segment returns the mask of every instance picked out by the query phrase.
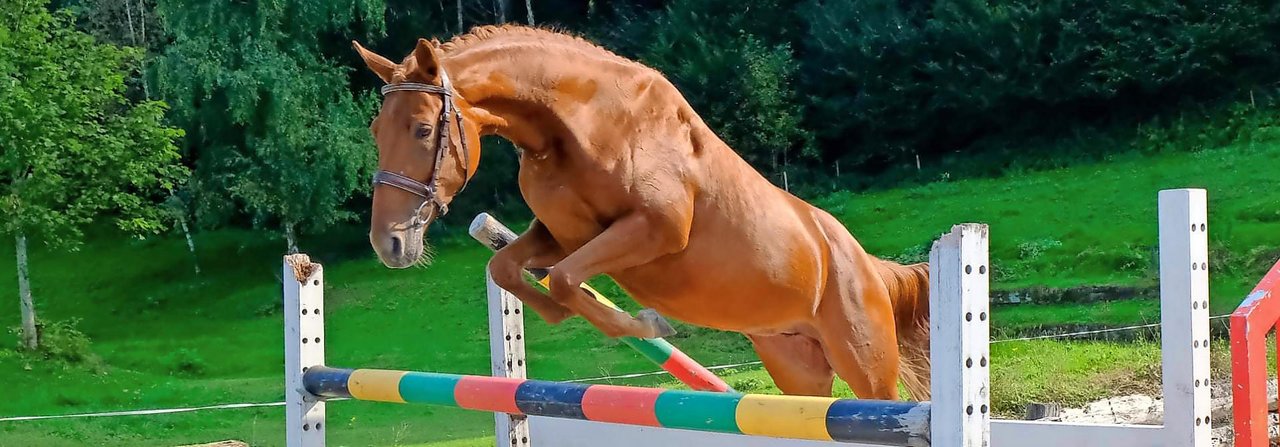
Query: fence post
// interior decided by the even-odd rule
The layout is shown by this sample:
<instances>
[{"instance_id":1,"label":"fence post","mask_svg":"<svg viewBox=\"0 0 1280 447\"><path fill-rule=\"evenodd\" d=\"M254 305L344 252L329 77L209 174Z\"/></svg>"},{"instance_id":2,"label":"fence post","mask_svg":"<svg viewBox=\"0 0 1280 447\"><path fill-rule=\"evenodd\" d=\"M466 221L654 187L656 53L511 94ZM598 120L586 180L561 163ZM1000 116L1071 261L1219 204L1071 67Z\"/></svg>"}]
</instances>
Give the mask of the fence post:
<instances>
[{"instance_id":1,"label":"fence post","mask_svg":"<svg viewBox=\"0 0 1280 447\"><path fill-rule=\"evenodd\" d=\"M986 447L990 445L989 348L989 291L988 226L979 224L955 225L951 231L934 243L930 258L930 356L932 368L931 391L932 396L931 441L933 445L963 447Z\"/></svg>"},{"instance_id":2,"label":"fence post","mask_svg":"<svg viewBox=\"0 0 1280 447\"><path fill-rule=\"evenodd\" d=\"M495 377L526 378L523 309L522 302L509 292L501 288L494 282L486 268L485 275L488 300L492 374ZM530 447L528 419L523 415L511 415L504 413L494 413L496 431L497 447Z\"/></svg>"},{"instance_id":3,"label":"fence post","mask_svg":"<svg viewBox=\"0 0 1280 447\"><path fill-rule=\"evenodd\" d=\"M1209 446L1211 433L1210 394L1208 303L1209 296L1207 218L1206 192L1202 189L1160 190L1158 197L1162 354L1164 358L1162 363L1164 424L1168 445Z\"/></svg>"},{"instance_id":4,"label":"fence post","mask_svg":"<svg viewBox=\"0 0 1280 447\"><path fill-rule=\"evenodd\" d=\"M284 257L282 267L285 359L286 439L288 447L325 447L325 403L304 390L303 374L309 367L324 365L324 338L323 273L321 264L311 262L305 254L292 254Z\"/></svg>"}]
</instances>

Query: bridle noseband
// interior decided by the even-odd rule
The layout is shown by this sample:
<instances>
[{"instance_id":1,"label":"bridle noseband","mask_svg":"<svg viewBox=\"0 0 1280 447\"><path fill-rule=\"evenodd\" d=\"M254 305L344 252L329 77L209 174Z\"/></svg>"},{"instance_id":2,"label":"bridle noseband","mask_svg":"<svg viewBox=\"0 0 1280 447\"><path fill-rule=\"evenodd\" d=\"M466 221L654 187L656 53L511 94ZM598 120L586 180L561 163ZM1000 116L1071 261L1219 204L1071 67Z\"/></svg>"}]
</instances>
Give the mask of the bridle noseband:
<instances>
[{"instance_id":1,"label":"bridle noseband","mask_svg":"<svg viewBox=\"0 0 1280 447\"><path fill-rule=\"evenodd\" d=\"M400 189L423 198L423 202L419 205L410 224L410 228L418 228L425 224L422 213L427 204L433 204L436 211L443 215L447 214L449 208L439 197L439 177L445 152L449 150L449 130L451 118L455 119L460 135L460 149L462 153L464 176L463 184L457 192L464 190L470 178L470 161L462 115L454 100L451 82L441 67L440 72L442 86L428 84L407 82L388 84L381 88L381 93L384 97L391 92L406 91L431 93L441 95L443 105L439 119L439 139L433 172L425 184L412 178L386 170L379 170L373 175L372 183L375 188L380 184Z\"/></svg>"}]
</instances>

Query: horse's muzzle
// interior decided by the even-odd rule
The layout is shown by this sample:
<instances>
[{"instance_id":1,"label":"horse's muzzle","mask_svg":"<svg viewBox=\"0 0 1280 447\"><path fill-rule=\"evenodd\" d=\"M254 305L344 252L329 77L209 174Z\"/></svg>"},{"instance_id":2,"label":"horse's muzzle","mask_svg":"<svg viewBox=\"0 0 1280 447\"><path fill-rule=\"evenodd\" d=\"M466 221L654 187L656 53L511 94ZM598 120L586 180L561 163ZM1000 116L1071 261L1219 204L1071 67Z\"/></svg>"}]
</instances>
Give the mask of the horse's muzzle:
<instances>
[{"instance_id":1,"label":"horse's muzzle","mask_svg":"<svg viewBox=\"0 0 1280 447\"><path fill-rule=\"evenodd\" d=\"M424 252L424 227L399 230L389 230L382 232L370 232L370 241L381 262L389 268L405 268L413 265L421 260Z\"/></svg>"}]
</instances>

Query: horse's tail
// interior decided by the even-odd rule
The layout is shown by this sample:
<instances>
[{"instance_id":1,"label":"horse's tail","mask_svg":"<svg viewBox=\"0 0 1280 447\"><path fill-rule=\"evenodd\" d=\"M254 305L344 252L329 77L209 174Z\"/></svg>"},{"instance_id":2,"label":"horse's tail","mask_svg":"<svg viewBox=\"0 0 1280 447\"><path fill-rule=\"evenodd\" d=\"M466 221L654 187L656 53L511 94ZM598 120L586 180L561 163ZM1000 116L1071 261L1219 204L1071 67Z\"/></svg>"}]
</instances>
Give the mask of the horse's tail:
<instances>
[{"instance_id":1,"label":"horse's tail","mask_svg":"<svg viewBox=\"0 0 1280 447\"><path fill-rule=\"evenodd\" d=\"M878 260L878 271L889 292L894 311L900 356L900 378L913 399L920 401L930 400L930 383L929 274L928 263L920 263L909 265L901 265L890 261Z\"/></svg>"}]
</instances>

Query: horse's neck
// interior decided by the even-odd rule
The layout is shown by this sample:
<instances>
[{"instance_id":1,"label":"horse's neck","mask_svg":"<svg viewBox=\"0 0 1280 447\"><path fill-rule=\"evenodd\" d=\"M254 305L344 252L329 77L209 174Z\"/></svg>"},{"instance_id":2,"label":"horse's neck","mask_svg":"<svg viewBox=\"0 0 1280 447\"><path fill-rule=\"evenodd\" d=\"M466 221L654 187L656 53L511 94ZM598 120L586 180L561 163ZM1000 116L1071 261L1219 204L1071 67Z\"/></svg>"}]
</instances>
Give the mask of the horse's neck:
<instances>
[{"instance_id":1,"label":"horse's neck","mask_svg":"<svg viewBox=\"0 0 1280 447\"><path fill-rule=\"evenodd\" d=\"M613 92L596 91L597 86L614 86L615 70L593 66L602 62L589 57L579 57L554 51L541 54L531 50L520 52L517 57L495 51L471 52L445 61L445 68L455 77L454 84L468 102L503 119L508 125L495 129L496 133L526 150L539 151L562 145L590 146L589 136L595 134L598 126L608 125L591 114L577 112L596 94L617 94Z\"/></svg>"}]
</instances>

